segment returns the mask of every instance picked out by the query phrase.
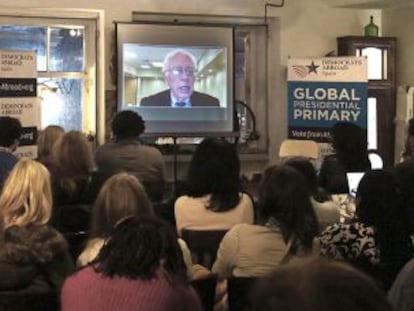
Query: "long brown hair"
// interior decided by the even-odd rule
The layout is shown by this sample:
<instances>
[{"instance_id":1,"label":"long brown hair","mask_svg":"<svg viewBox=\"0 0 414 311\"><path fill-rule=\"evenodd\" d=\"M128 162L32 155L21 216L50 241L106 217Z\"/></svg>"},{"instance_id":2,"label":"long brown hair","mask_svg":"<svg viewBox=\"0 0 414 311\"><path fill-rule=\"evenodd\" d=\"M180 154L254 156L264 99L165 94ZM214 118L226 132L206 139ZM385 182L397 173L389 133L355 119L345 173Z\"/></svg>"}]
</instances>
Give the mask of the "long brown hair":
<instances>
[{"instance_id":1,"label":"long brown hair","mask_svg":"<svg viewBox=\"0 0 414 311\"><path fill-rule=\"evenodd\" d=\"M59 138L54 145L52 150L53 160L55 167L56 176L59 181L60 186L65 189L70 193L73 193L77 191L77 182L82 179L88 178L90 173L94 170L95 166L93 157L92 148L86 137L82 132L76 131L69 131Z\"/></svg>"},{"instance_id":2,"label":"long brown hair","mask_svg":"<svg viewBox=\"0 0 414 311\"><path fill-rule=\"evenodd\" d=\"M91 223L92 237L107 237L110 233L117 222L121 219L130 216L136 216L153 215L153 212L150 201L143 186L134 175L124 173L118 173L107 180L102 187L95 202L92 212Z\"/></svg>"}]
</instances>

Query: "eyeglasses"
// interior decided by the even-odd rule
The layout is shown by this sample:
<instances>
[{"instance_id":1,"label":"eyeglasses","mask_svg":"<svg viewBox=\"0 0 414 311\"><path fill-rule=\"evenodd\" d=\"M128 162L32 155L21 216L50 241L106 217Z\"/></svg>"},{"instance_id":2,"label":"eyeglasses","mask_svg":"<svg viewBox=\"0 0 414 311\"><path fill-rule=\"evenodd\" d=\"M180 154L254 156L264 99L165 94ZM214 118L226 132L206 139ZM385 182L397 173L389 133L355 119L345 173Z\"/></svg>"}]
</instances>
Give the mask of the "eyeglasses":
<instances>
[{"instance_id":1,"label":"eyeglasses","mask_svg":"<svg viewBox=\"0 0 414 311\"><path fill-rule=\"evenodd\" d=\"M193 68L189 67L184 68L180 67L175 67L177 68L168 69L167 72L171 72L172 74L172 75L176 76L183 75L184 73L188 76L194 76L195 72L195 70Z\"/></svg>"}]
</instances>

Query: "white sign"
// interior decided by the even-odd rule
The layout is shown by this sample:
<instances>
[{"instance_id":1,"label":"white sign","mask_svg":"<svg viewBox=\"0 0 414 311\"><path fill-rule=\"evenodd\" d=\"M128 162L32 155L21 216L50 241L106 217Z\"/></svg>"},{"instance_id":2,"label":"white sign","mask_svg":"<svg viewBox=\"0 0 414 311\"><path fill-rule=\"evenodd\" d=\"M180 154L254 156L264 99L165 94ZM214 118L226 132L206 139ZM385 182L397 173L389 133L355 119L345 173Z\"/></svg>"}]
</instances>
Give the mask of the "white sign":
<instances>
[{"instance_id":1,"label":"white sign","mask_svg":"<svg viewBox=\"0 0 414 311\"><path fill-rule=\"evenodd\" d=\"M18 51L4 50L0 50L0 78L36 78L37 74L36 53L33 51Z\"/></svg>"}]
</instances>

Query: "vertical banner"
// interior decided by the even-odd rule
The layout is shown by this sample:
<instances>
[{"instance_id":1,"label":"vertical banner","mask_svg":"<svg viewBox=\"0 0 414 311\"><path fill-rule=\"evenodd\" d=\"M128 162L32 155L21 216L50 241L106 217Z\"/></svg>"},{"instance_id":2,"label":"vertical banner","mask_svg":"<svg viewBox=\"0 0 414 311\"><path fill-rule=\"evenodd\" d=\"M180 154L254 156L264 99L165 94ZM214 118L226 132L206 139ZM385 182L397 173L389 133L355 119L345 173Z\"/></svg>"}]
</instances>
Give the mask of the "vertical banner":
<instances>
[{"instance_id":1,"label":"vertical banner","mask_svg":"<svg viewBox=\"0 0 414 311\"><path fill-rule=\"evenodd\" d=\"M37 72L36 53L33 51L22 51L0 50L0 115L13 117L19 119L23 127L23 131L20 140L20 144L15 153L19 158L23 156L33 158L37 158L37 148L36 144L37 136L37 129L40 125L40 104L37 95Z\"/></svg>"},{"instance_id":2,"label":"vertical banner","mask_svg":"<svg viewBox=\"0 0 414 311\"><path fill-rule=\"evenodd\" d=\"M330 128L338 121L352 122L367 130L367 92L368 88L367 61L365 57L326 57L328 58L304 59L288 59L288 137L292 139L313 140L320 143L330 142Z\"/></svg>"}]
</instances>

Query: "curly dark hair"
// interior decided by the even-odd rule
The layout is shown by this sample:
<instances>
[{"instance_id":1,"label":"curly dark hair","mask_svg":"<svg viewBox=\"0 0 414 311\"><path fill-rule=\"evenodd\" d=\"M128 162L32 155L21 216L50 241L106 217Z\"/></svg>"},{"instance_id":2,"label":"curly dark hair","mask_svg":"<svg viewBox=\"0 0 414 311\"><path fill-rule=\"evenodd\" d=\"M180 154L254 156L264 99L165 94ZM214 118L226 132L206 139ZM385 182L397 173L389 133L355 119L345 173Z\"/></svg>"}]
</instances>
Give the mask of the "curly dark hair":
<instances>
[{"instance_id":1,"label":"curly dark hair","mask_svg":"<svg viewBox=\"0 0 414 311\"><path fill-rule=\"evenodd\" d=\"M18 119L7 116L0 116L0 146L6 147L10 147L14 144L16 140L19 140L22 130L22 126L19 120Z\"/></svg>"},{"instance_id":2,"label":"curly dark hair","mask_svg":"<svg viewBox=\"0 0 414 311\"><path fill-rule=\"evenodd\" d=\"M332 146L336 153L341 164L343 164L346 170L359 170L363 171L371 167L368 155L366 133L356 124L349 122L336 122L331 131L332 139Z\"/></svg>"},{"instance_id":3,"label":"curly dark hair","mask_svg":"<svg viewBox=\"0 0 414 311\"><path fill-rule=\"evenodd\" d=\"M304 247L311 248L313 239L318 231L318 224L310 199L311 194L305 180L304 176L295 169L286 165L281 166L273 166L266 169L259 187L258 202L261 222L265 222L271 217L278 221L284 238L286 242L294 235L301 243Z\"/></svg>"},{"instance_id":4,"label":"curly dark hair","mask_svg":"<svg viewBox=\"0 0 414 311\"><path fill-rule=\"evenodd\" d=\"M206 138L198 145L191 161L188 173L188 194L193 197L200 197L211 193L211 196L208 208L216 212L227 211L237 206L241 199L240 194L241 189L240 176L240 161L235 147L226 140L215 138Z\"/></svg>"},{"instance_id":5,"label":"curly dark hair","mask_svg":"<svg viewBox=\"0 0 414 311\"><path fill-rule=\"evenodd\" d=\"M158 270L161 268L165 271L170 282L178 282L184 284L187 282L186 268L176 235L170 225L157 218L149 216L143 216L139 217L128 217L120 221L115 227L110 237L105 244L96 258L93 262L96 271L108 277L119 276L134 279L151 279L155 277Z\"/></svg>"},{"instance_id":6,"label":"curly dark hair","mask_svg":"<svg viewBox=\"0 0 414 311\"><path fill-rule=\"evenodd\" d=\"M145 122L141 116L137 113L129 110L125 110L117 113L114 118L112 122L112 131L117 139L132 138L137 138L144 132L145 128Z\"/></svg>"}]
</instances>

